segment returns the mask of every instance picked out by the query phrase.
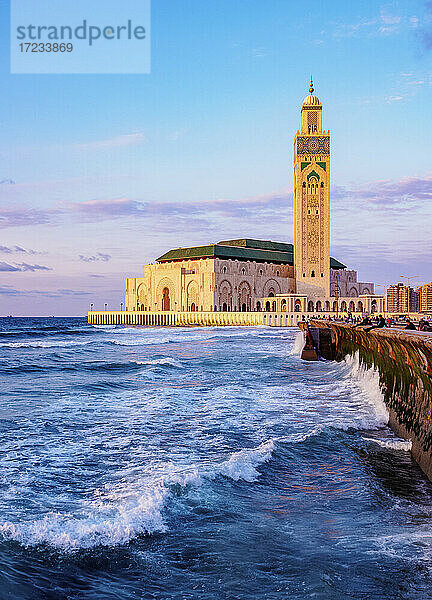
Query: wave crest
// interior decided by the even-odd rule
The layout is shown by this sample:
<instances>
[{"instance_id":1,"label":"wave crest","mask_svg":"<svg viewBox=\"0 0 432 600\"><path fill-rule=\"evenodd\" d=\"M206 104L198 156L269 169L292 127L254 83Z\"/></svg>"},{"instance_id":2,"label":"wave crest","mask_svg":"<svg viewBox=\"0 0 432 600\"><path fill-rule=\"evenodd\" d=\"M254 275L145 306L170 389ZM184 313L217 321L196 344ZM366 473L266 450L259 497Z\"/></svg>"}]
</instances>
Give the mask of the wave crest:
<instances>
[{"instance_id":1,"label":"wave crest","mask_svg":"<svg viewBox=\"0 0 432 600\"><path fill-rule=\"evenodd\" d=\"M164 520L163 513L174 486L185 488L189 486L199 487L206 480L214 480L219 474L237 481L242 480L249 482L255 481L260 474L257 470L258 466L269 460L274 448L274 442L270 440L253 449L245 449L233 454L226 460L209 468L201 469L192 467L186 470L178 470L172 465L167 465L163 474L156 478L134 480L130 486L124 483L112 488L110 492L102 492L100 500L89 503L80 516L59 513L50 513L39 519L29 522L19 523L5 522L0 524L0 534L6 539L15 541L25 546L49 545L59 550L69 552L101 546L114 546L124 544L139 535L166 532L168 528Z\"/></svg>"}]
</instances>

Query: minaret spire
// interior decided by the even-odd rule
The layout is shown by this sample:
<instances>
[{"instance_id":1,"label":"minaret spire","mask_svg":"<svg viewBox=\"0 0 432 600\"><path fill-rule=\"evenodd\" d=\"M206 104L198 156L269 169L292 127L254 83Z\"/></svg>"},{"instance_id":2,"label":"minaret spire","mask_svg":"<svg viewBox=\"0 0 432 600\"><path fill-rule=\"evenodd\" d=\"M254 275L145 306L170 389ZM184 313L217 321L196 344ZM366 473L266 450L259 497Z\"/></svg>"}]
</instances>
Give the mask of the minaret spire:
<instances>
[{"instance_id":1,"label":"minaret spire","mask_svg":"<svg viewBox=\"0 0 432 600\"><path fill-rule=\"evenodd\" d=\"M311 95L312 95L314 91L313 83L312 74L311 77L309 91Z\"/></svg>"}]
</instances>

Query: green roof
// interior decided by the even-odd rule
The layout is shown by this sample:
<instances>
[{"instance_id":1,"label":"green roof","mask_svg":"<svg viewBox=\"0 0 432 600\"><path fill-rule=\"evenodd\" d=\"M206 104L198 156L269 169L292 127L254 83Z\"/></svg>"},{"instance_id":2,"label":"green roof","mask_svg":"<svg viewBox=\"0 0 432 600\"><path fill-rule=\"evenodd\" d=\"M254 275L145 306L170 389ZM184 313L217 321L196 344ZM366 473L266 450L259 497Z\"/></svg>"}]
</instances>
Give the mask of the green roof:
<instances>
[{"instance_id":1,"label":"green roof","mask_svg":"<svg viewBox=\"0 0 432 600\"><path fill-rule=\"evenodd\" d=\"M255 249L272 250L293 253L293 244L284 243L280 242L275 242L267 240L243 239L237 239L231 240L218 242L219 245L232 246L251 248Z\"/></svg>"},{"instance_id":2,"label":"green roof","mask_svg":"<svg viewBox=\"0 0 432 600\"><path fill-rule=\"evenodd\" d=\"M345 265L336 259L332 257L330 259L330 267L337 270L340 269L345 269L347 268L346 265Z\"/></svg>"},{"instance_id":3,"label":"green roof","mask_svg":"<svg viewBox=\"0 0 432 600\"><path fill-rule=\"evenodd\" d=\"M293 265L293 245L285 243L250 239L233 240L223 241L216 244L194 247L172 249L156 259L158 263L173 261L180 261L198 258L214 258L240 260L260 262L268 262ZM331 268L336 269L343 269L347 267L335 259L331 258L330 263Z\"/></svg>"}]
</instances>

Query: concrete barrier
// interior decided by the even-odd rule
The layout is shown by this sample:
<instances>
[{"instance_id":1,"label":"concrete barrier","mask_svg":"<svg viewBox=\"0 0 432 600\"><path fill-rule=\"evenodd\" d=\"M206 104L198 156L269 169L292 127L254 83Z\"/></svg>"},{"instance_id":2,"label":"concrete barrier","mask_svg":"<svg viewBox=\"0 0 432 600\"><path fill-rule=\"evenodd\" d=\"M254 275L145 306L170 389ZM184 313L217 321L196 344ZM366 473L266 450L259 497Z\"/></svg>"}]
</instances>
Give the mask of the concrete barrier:
<instances>
[{"instance_id":1,"label":"concrete barrier","mask_svg":"<svg viewBox=\"0 0 432 600\"><path fill-rule=\"evenodd\" d=\"M341 360L346 356L358 353L360 362L368 369L373 368L378 370L381 390L390 415L389 424L398 436L412 441L412 456L432 482L432 333L427 332L409 331L395 328L366 331L361 328L335 323L326 323L312 320L309 326L315 347L321 357L333 360ZM301 328L306 328L302 323Z\"/></svg>"}]
</instances>

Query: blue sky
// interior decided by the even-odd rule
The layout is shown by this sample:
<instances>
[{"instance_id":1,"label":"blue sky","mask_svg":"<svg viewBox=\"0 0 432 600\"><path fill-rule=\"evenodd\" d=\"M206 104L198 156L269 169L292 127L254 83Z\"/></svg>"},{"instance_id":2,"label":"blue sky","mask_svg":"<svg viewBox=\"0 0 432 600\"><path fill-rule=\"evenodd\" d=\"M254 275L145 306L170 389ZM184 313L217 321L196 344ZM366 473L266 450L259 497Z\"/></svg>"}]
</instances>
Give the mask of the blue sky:
<instances>
[{"instance_id":1,"label":"blue sky","mask_svg":"<svg viewBox=\"0 0 432 600\"><path fill-rule=\"evenodd\" d=\"M152 73L147 75L10 75L9 70L9 9L6 0L0 0L0 118L0 314L84 314L90 303L118 308L123 298L124 276L140 276L144 265L171 247L203 244L235 236L292 241L292 144L311 73L324 109L324 126L332 135L332 254L359 272L360 279L385 284L396 282L401 274L418 276L417 282L431 281L432 164L431 159L432 119L432 3L421 0L304 3L288 0L152 0Z\"/></svg>"}]
</instances>

